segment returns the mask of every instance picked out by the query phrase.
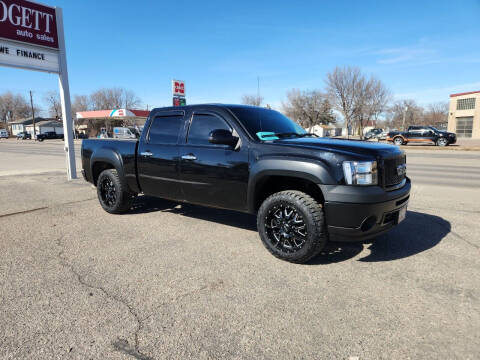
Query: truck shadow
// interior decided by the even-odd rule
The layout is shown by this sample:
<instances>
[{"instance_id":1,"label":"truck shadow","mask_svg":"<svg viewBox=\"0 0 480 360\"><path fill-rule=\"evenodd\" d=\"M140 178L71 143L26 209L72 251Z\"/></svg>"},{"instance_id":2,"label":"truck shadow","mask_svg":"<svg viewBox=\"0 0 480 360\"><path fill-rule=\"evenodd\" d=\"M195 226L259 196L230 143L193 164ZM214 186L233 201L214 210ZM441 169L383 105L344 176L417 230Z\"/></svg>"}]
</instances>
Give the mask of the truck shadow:
<instances>
[{"instance_id":1,"label":"truck shadow","mask_svg":"<svg viewBox=\"0 0 480 360\"><path fill-rule=\"evenodd\" d=\"M152 197L146 196L139 196L136 200L132 209L129 214L147 213L156 211L167 212L178 214L184 216L241 228L252 231L257 231L255 216L249 214L221 209L207 207L185 203L181 203Z\"/></svg>"},{"instance_id":2,"label":"truck shadow","mask_svg":"<svg viewBox=\"0 0 480 360\"><path fill-rule=\"evenodd\" d=\"M387 233L365 243L354 242L348 243L330 242L319 255L307 263L307 265L318 265L342 262L354 258L365 250L369 250L368 255L357 260L367 262L390 261L404 258L415 255L436 246L451 230L451 224L441 217L414 211L408 211L405 221ZM139 196L129 214L136 214L160 211L173 213L189 217L236 227L257 232L256 219L253 215L226 210L181 203L145 196Z\"/></svg>"},{"instance_id":3,"label":"truck shadow","mask_svg":"<svg viewBox=\"0 0 480 360\"><path fill-rule=\"evenodd\" d=\"M365 243L329 243L325 251L308 263L312 265L319 264L326 264L344 261L354 257L360 254L365 249L369 250L369 254L357 261L367 262L392 261L412 256L427 250L437 245L451 230L451 224L441 217L414 211L408 211L405 221L387 233L380 236Z\"/></svg>"}]
</instances>

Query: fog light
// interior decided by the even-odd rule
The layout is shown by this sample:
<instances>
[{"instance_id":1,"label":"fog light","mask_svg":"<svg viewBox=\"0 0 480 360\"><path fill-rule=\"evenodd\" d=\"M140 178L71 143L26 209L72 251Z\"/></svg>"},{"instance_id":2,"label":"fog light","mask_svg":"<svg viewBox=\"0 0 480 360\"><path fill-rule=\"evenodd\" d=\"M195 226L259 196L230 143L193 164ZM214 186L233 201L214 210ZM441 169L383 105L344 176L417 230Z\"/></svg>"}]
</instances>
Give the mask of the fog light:
<instances>
[{"instance_id":1,"label":"fog light","mask_svg":"<svg viewBox=\"0 0 480 360\"><path fill-rule=\"evenodd\" d=\"M360 228L361 230L361 231L365 232L371 229L375 224L377 220L376 216L370 216L364 220Z\"/></svg>"}]
</instances>

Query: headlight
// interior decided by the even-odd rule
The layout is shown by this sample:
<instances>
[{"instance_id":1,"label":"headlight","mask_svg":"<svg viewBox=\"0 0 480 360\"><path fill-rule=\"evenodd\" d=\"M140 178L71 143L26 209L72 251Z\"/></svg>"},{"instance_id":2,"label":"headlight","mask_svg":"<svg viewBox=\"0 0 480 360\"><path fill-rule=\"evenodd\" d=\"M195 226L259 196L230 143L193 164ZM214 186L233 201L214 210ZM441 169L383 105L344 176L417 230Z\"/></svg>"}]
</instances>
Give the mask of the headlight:
<instances>
[{"instance_id":1,"label":"headlight","mask_svg":"<svg viewBox=\"0 0 480 360\"><path fill-rule=\"evenodd\" d=\"M343 164L343 168L345 179L346 184L351 185L374 185L378 184L378 176L377 165L376 161L361 162L351 161L344 161Z\"/></svg>"}]
</instances>

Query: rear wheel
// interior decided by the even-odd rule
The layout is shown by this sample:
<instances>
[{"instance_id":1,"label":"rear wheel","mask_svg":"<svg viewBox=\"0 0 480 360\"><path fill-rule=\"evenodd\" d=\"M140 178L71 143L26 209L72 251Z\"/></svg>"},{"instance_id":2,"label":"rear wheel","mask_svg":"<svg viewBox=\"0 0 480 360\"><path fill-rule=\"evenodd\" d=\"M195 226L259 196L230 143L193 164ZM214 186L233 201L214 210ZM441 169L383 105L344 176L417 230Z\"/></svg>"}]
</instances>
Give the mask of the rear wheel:
<instances>
[{"instance_id":1,"label":"rear wheel","mask_svg":"<svg viewBox=\"0 0 480 360\"><path fill-rule=\"evenodd\" d=\"M324 213L321 205L309 195L299 191L288 190L273 194L263 202L258 212L257 219L257 226L262 241L265 247L275 256L280 259L295 263L304 263L319 254L324 247L328 239L325 227Z\"/></svg>"},{"instance_id":2,"label":"rear wheel","mask_svg":"<svg viewBox=\"0 0 480 360\"><path fill-rule=\"evenodd\" d=\"M100 174L97 183L97 195L102 208L106 211L113 214L118 214L126 212L132 207L135 198L135 194L131 193L124 181L119 177L118 172L114 169L107 169Z\"/></svg>"},{"instance_id":3,"label":"rear wheel","mask_svg":"<svg viewBox=\"0 0 480 360\"><path fill-rule=\"evenodd\" d=\"M395 137L393 140L394 144L398 146L402 145L404 142L402 138L400 137Z\"/></svg>"}]
</instances>

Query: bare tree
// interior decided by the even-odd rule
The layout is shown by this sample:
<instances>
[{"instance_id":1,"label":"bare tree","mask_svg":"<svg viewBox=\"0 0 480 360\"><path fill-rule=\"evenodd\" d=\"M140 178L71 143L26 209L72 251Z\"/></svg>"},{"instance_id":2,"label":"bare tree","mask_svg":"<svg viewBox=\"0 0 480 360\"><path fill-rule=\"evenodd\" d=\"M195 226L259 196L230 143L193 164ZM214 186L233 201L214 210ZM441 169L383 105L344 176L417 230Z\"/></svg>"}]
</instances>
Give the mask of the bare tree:
<instances>
[{"instance_id":1,"label":"bare tree","mask_svg":"<svg viewBox=\"0 0 480 360\"><path fill-rule=\"evenodd\" d=\"M343 114L347 129L350 129L358 111L357 96L358 89L363 77L362 77L360 69L357 67L336 67L333 71L327 74L326 84L327 86L327 91L335 109L336 109Z\"/></svg>"},{"instance_id":2,"label":"bare tree","mask_svg":"<svg viewBox=\"0 0 480 360\"><path fill-rule=\"evenodd\" d=\"M118 108L122 108L123 102L122 96L123 94L123 90L119 88L103 88L93 92L90 96L90 100L92 104L92 109L95 110L111 109Z\"/></svg>"},{"instance_id":3,"label":"bare tree","mask_svg":"<svg viewBox=\"0 0 480 360\"><path fill-rule=\"evenodd\" d=\"M14 94L10 92L6 92L0 96L0 121L9 122L24 118L31 116L31 108L28 101L20 94ZM36 112L39 109L34 108Z\"/></svg>"},{"instance_id":4,"label":"bare tree","mask_svg":"<svg viewBox=\"0 0 480 360\"><path fill-rule=\"evenodd\" d=\"M242 104L257 106L261 106L263 102L264 98L262 96L258 95L243 95L242 98Z\"/></svg>"},{"instance_id":5,"label":"bare tree","mask_svg":"<svg viewBox=\"0 0 480 360\"><path fill-rule=\"evenodd\" d=\"M56 118L56 119L60 119L62 116L62 111L60 97L57 91L50 91L45 95L44 99L48 106L49 115Z\"/></svg>"},{"instance_id":6,"label":"bare tree","mask_svg":"<svg viewBox=\"0 0 480 360\"><path fill-rule=\"evenodd\" d=\"M84 95L74 95L74 100L72 104L72 111L76 112L85 111L91 110L91 104L88 96Z\"/></svg>"},{"instance_id":7,"label":"bare tree","mask_svg":"<svg viewBox=\"0 0 480 360\"><path fill-rule=\"evenodd\" d=\"M120 88L103 88L93 92L90 96L90 101L94 110L108 109L129 108L133 108L138 106L141 104L141 100L136 95L133 91Z\"/></svg>"},{"instance_id":8,"label":"bare tree","mask_svg":"<svg viewBox=\"0 0 480 360\"><path fill-rule=\"evenodd\" d=\"M424 115L424 122L429 125L437 125L445 124L448 120L449 105L448 102L439 102L435 103L432 103L427 106L427 110Z\"/></svg>"},{"instance_id":9,"label":"bare tree","mask_svg":"<svg viewBox=\"0 0 480 360\"><path fill-rule=\"evenodd\" d=\"M390 97L390 92L380 80L372 76L368 80L362 76L357 83L357 89L355 93L355 107L354 116L358 130L358 135L363 136L363 129L368 121L373 121L376 123L380 115L386 111Z\"/></svg>"},{"instance_id":10,"label":"bare tree","mask_svg":"<svg viewBox=\"0 0 480 360\"><path fill-rule=\"evenodd\" d=\"M287 101L281 104L286 115L298 123L303 127L311 130L315 125L335 123L336 119L333 113L332 108L327 96L319 91L302 91L294 89L287 93Z\"/></svg>"},{"instance_id":11,"label":"bare tree","mask_svg":"<svg viewBox=\"0 0 480 360\"><path fill-rule=\"evenodd\" d=\"M406 128L411 125L423 125L425 117L424 116L424 109L416 104L415 100L409 99L404 100L396 101L390 108L388 112L388 122L387 120L388 127L398 129L403 129L403 119L405 116L405 126Z\"/></svg>"},{"instance_id":12,"label":"bare tree","mask_svg":"<svg viewBox=\"0 0 480 360\"><path fill-rule=\"evenodd\" d=\"M368 116L370 120L378 121L380 115L384 113L388 110L388 105L390 101L392 96L390 90L378 79L372 76L369 81L369 95L367 105Z\"/></svg>"},{"instance_id":13,"label":"bare tree","mask_svg":"<svg viewBox=\"0 0 480 360\"><path fill-rule=\"evenodd\" d=\"M133 109L139 107L142 103L140 99L133 91L124 89L123 92L123 99L124 107L128 109Z\"/></svg>"},{"instance_id":14,"label":"bare tree","mask_svg":"<svg viewBox=\"0 0 480 360\"><path fill-rule=\"evenodd\" d=\"M333 71L328 74L326 79L328 93L333 103L335 108L343 114L348 129L358 130L359 135L363 135L363 129L368 120L378 120L378 117L387 110L387 105L390 99L390 92L380 80L373 76L369 78L363 75L358 67L336 67Z\"/></svg>"}]
</instances>

